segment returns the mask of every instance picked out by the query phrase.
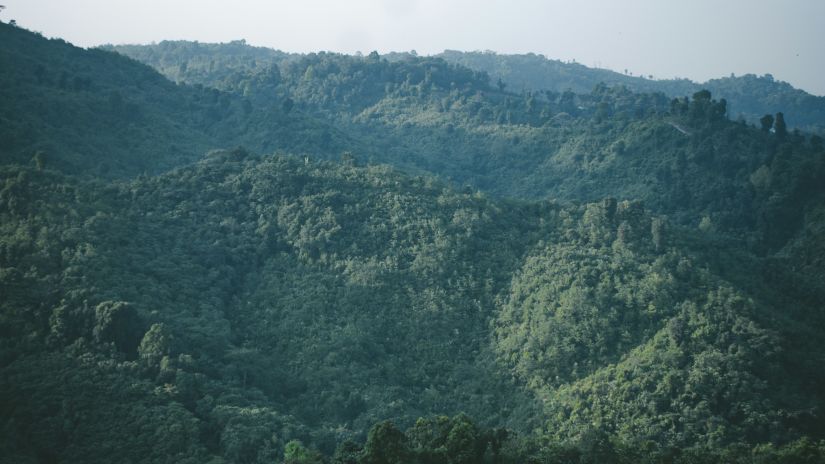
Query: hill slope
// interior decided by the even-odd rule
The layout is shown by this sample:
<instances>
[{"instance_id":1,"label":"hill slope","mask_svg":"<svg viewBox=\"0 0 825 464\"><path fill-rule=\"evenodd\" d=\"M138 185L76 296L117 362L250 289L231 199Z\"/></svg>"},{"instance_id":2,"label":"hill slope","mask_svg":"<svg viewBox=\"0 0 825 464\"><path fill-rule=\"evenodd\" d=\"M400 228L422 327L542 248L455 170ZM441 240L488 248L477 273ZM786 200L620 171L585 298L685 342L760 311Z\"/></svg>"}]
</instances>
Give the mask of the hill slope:
<instances>
[{"instance_id":1,"label":"hill slope","mask_svg":"<svg viewBox=\"0 0 825 464\"><path fill-rule=\"evenodd\" d=\"M771 75L757 76L752 74L716 78L703 83L694 82L686 79L649 79L644 76L634 76L603 69L592 68L576 63L566 63L533 54L515 55L475 52L462 52L449 50L437 55L449 62L486 72L495 80L501 80L515 90L549 91L560 93L569 90L579 93L587 93L600 83L612 86L620 85L637 92L661 92L672 98L687 96L706 88L719 98L725 98L729 103L729 114L734 118L743 118L755 125L763 115L783 112L789 115L788 123L790 127L822 134L825 130L825 97L812 95L785 82L775 80Z\"/></svg>"},{"instance_id":2,"label":"hill slope","mask_svg":"<svg viewBox=\"0 0 825 464\"><path fill-rule=\"evenodd\" d=\"M2 24L1 74L7 87L0 114L8 122L27 101L40 102L11 123L0 172L0 459L15 462L322 462L333 453L332 462L767 462L821 459L825 454L823 347L824 264L822 242L825 151L819 137L789 132L781 117L761 129L727 120L727 102L702 90L682 100L599 85L588 93L514 93L491 84L488 75L437 58L321 55L286 56L237 44L195 47L196 65L156 57L164 66L220 83L221 90L171 82L144 66L109 52L83 50ZM119 94L131 110L94 121L100 91ZM178 154L162 147L172 141L188 144ZM248 149L197 151L243 143ZM48 76L37 82L39 63Z\"/></svg>"},{"instance_id":3,"label":"hill slope","mask_svg":"<svg viewBox=\"0 0 825 464\"><path fill-rule=\"evenodd\" d=\"M155 62L191 69L194 62L198 79L224 76L203 71L208 56L214 66L236 70L234 76L212 82L230 91L245 93L265 105L289 97L301 110L328 121L373 149L369 152L350 152L356 159L387 163L415 172L426 172L500 196L527 198L555 198L568 201L592 201L608 196L641 199L656 212L668 214L679 223L697 225L706 217L717 229L747 236L756 230L755 242L776 248L797 230L807 204L823 174L821 138L795 135L787 131L787 123L774 134L727 120L728 100L714 100L707 91L696 92L693 99L669 99L661 94L639 94L599 85L587 93L510 93L490 85L486 76L438 59L410 56L352 57L327 53L287 57L271 52L271 64L266 72L250 67L249 54L260 50L239 44L193 46L178 42L162 46L120 48L137 56L150 55ZM791 165L806 171L787 172ZM232 57L239 50L243 59ZM272 85L261 87L262 80Z\"/></svg>"},{"instance_id":4,"label":"hill slope","mask_svg":"<svg viewBox=\"0 0 825 464\"><path fill-rule=\"evenodd\" d=\"M158 173L196 160L207 150L242 145L259 150L283 149L298 153L309 152L336 157L344 150L357 150L362 146L328 124L295 111L279 102L275 105L259 106L238 95L198 86L176 85L149 67L117 54L97 49L84 50L57 39L48 40L34 33L0 22L0 155L3 161L28 164L38 152L38 161L69 172L108 177L129 177L145 173Z\"/></svg>"},{"instance_id":5,"label":"hill slope","mask_svg":"<svg viewBox=\"0 0 825 464\"><path fill-rule=\"evenodd\" d=\"M432 58L440 58L450 63L488 74L494 83L500 81L512 92L552 92L556 97L568 90L578 94L589 94L597 85L622 86L636 93L662 93L671 98L682 98L704 89L729 102L729 115L734 119L743 118L754 125L766 114L786 113L789 127L821 134L825 133L825 97L812 95L785 82L775 80L771 75L758 76L750 74L712 79L702 84L685 79L653 79L549 59L536 54L515 55L497 54L489 52L464 52L447 50ZM241 40L225 44L209 44L181 41L165 41L155 45L130 45L108 46L103 48L124 54L153 67L174 81L200 84L224 90L231 89L238 76L251 71L262 71L298 61L304 56L261 47L251 47ZM407 53L391 53L384 56L391 61L407 61L418 57Z\"/></svg>"},{"instance_id":6,"label":"hill slope","mask_svg":"<svg viewBox=\"0 0 825 464\"><path fill-rule=\"evenodd\" d=\"M779 442L821 434L821 348L806 341L819 338L821 284L802 291L775 284L764 291L759 271L770 263L752 258L738 260L722 248L705 255L708 242L648 216L637 203L608 201L570 208L544 203L502 203L452 191L428 179L404 177L384 168L307 163L293 158L258 157L239 151L214 154L196 165L158 177L108 184L82 181L46 171L4 167L2 196L2 323L3 415L9 418L5 454L61 456L94 461L99 447L117 446L121 458L146 452L197 458L214 453L232 461L281 452L286 442L296 437L330 452L339 440L359 437L375 421L391 418L402 425L423 414L467 412L485 423L527 431L545 422L556 440L580 440L583 422L628 441L646 440L678 446ZM139 424L154 430L173 429L148 451ZM122 424L136 440L104 435L99 422ZM132 420L109 416L120 401L129 401ZM647 390L653 403L636 406L633 392ZM672 416L683 417L678 429L669 424ZM711 368L725 371L725 381L712 374ZM70 432L60 428L66 420L75 424ZM603 397L607 384L618 396Z\"/></svg>"}]
</instances>

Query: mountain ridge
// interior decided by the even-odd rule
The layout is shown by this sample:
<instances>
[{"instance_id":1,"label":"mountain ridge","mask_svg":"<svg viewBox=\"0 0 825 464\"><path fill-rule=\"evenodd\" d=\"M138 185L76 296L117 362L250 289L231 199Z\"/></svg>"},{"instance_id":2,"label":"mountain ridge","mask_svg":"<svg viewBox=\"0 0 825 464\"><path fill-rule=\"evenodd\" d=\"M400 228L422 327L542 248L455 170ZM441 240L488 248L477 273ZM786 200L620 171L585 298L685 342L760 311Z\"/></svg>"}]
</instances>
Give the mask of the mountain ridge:
<instances>
[{"instance_id":1,"label":"mountain ridge","mask_svg":"<svg viewBox=\"0 0 825 464\"><path fill-rule=\"evenodd\" d=\"M750 73L740 76L735 76L712 78L703 83L684 79L655 79L624 74L615 71L589 67L576 63L566 63L534 54L512 55L478 52L463 52L447 50L437 55L449 61L487 72L494 79L499 79L521 91L547 91L562 92L569 89L579 93L587 92L600 83L625 86L636 92L661 92L672 98L682 98L706 88L719 98L724 98L730 103L730 114L736 118L742 118L755 125L763 115L783 112L794 116L789 121L790 127L823 134L822 120L825 115L825 97L811 94L801 89L797 89L786 82L776 80L769 74L759 76Z\"/></svg>"},{"instance_id":2,"label":"mountain ridge","mask_svg":"<svg viewBox=\"0 0 825 464\"><path fill-rule=\"evenodd\" d=\"M593 68L577 63L568 63L531 53L518 55L500 54L493 52L466 52L447 50L431 56L489 74L493 82L501 81L515 91L552 92L560 93L569 90L579 93L588 93L601 82L610 86L620 85L641 93L661 92L672 98L681 98L706 88L719 97L728 100L731 105L731 115L736 118L741 117L755 125L762 116L782 112L793 115L789 120L789 127L821 134L825 133L821 122L825 117L825 96L816 96L782 81L775 80L771 74L759 76L752 74L713 78L703 83L684 79L652 79L641 76L633 76L606 69ZM243 56L245 60L259 58L267 66L293 62L305 54L289 53L265 47L251 47L241 40L223 44L203 44L184 41L167 41L154 45L105 45L105 49L118 51L153 66L173 80L215 84L211 77L201 76L202 81L175 62L164 62L174 48L193 48L202 52L220 53L221 47L230 47L236 55ZM391 52L382 55L391 61L401 60L419 56L408 52ZM208 53L202 53L199 58L204 60Z\"/></svg>"}]
</instances>

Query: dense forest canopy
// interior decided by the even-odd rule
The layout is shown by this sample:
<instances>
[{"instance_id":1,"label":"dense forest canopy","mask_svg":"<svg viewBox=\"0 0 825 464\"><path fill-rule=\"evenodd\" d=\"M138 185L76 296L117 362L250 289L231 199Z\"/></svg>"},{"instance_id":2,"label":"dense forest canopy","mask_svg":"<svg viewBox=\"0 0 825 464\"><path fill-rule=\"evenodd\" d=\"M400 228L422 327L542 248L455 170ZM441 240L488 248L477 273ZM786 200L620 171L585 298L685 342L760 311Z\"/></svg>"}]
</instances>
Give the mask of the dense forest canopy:
<instances>
[{"instance_id":1,"label":"dense forest canopy","mask_svg":"<svg viewBox=\"0 0 825 464\"><path fill-rule=\"evenodd\" d=\"M686 97L603 77L590 86L587 68L567 78L586 87L519 89L515 79L538 79L512 62L507 76L460 61L479 58L507 64L512 57L449 53L437 57L283 53L235 42L217 45L182 42L85 50L0 22L0 437L0 462L579 463L819 462L825 459L825 348L819 343L825 324L825 149L820 136L793 129L794 107L771 109L752 122L732 120L727 93L690 87ZM754 99L769 92L755 85L742 91Z\"/></svg>"},{"instance_id":2,"label":"dense forest canopy","mask_svg":"<svg viewBox=\"0 0 825 464\"><path fill-rule=\"evenodd\" d=\"M785 82L775 80L771 74L757 75L749 74L716 78L703 83L698 83L682 78L662 79L657 76L633 75L632 71L625 70L621 73L605 69L591 68L578 63L553 60L537 54L506 55L489 52L464 52L449 50L437 55L450 62L463 65L473 69L486 72L494 79L500 79L516 90L557 91L571 90L578 93L586 93L601 82L611 86L624 86L636 92L660 92L674 98L685 96L706 89L726 99L730 103L729 113L732 119L742 118L754 124L763 114L784 111L793 115L790 121L793 127L822 134L825 129L825 97L812 95Z\"/></svg>"},{"instance_id":3,"label":"dense forest canopy","mask_svg":"<svg viewBox=\"0 0 825 464\"><path fill-rule=\"evenodd\" d=\"M215 86L265 106L276 106L286 99L299 111L344 129L368 149L349 153L360 161L387 163L414 172L425 172L499 196L585 201L595 201L606 196L641 199L647 206L682 223L697 225L706 217L719 227L740 229L741 234L753 235L753 223L763 221L767 199L771 197L773 211L786 210L785 203L798 205L807 194L799 183L821 174L820 136L803 136L784 126L778 133L770 123L767 128L730 121L728 100L697 89L690 97L670 98L661 93L645 94L597 83L584 93L548 91L512 93L485 74L452 65L440 58L392 55L385 59L374 53L362 58L329 53L292 55L250 47L237 42L222 45L164 41L156 46L116 47L178 80ZM771 244L788 238L788 231L762 229ZM759 180L770 180L785 191L763 190ZM207 72L214 68L235 70L234 78ZM799 216L788 221L770 221L773 227L799 223ZM788 173L792 179L779 180L791 166L807 173ZM784 163L786 157L800 158L798 162Z\"/></svg>"},{"instance_id":4,"label":"dense forest canopy","mask_svg":"<svg viewBox=\"0 0 825 464\"><path fill-rule=\"evenodd\" d=\"M777 80L770 74L758 75L750 74L722 77L699 83L686 79L636 75L626 70L622 73L605 69L593 68L574 62L563 62L534 54L510 55L491 52L465 52L447 50L433 57L489 75L492 83L516 93L529 92L537 93L552 92L558 94L569 91L579 94L588 94L601 83L610 87L620 86L639 93L662 93L671 98L681 98L706 89L728 102L730 119L736 120L741 118L754 125L764 115L782 111L788 114L790 127L820 134L825 133L825 97L812 95L785 82ZM247 45L243 40L222 44L211 44L182 41L166 41L153 45L123 45L103 47L126 55L151 66L172 80L223 89L229 88L238 75L251 71L258 72L300 60L304 55ZM393 52L382 56L390 61L406 61L418 58L417 54Z\"/></svg>"}]
</instances>

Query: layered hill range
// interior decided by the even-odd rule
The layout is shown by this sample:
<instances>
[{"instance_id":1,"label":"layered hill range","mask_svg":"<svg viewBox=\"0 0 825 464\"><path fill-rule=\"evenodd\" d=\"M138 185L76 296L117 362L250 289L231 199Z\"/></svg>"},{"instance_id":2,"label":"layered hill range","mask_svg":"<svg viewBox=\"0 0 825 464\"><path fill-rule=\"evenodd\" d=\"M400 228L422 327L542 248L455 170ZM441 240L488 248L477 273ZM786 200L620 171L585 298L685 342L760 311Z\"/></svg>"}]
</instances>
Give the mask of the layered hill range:
<instances>
[{"instance_id":1,"label":"layered hill range","mask_svg":"<svg viewBox=\"0 0 825 464\"><path fill-rule=\"evenodd\" d=\"M473 70L487 73L496 86L518 93L528 92L549 94L547 98L556 99L566 91L587 95L600 84L625 87L635 92L646 93L662 93L671 98L680 98L705 89L728 100L728 116L734 120L743 119L755 125L766 114L784 111L788 116L788 124L792 127L822 135L825 130L825 97L812 95L785 82L775 80L771 74L721 77L699 84L687 79L655 79L651 76L635 76L598 68L593 68L577 63L550 59L537 54L510 55L491 52L466 52L447 50L435 57ZM248 45L243 41L215 44L181 41L165 41L154 45L123 45L102 47L123 54L150 65L175 82L199 83L210 87L221 88L230 82L232 74L263 70L272 65L300 60L304 55ZM418 58L415 52L385 54L381 57L392 62Z\"/></svg>"},{"instance_id":2,"label":"layered hill range","mask_svg":"<svg viewBox=\"0 0 825 464\"><path fill-rule=\"evenodd\" d=\"M792 106L772 106L770 95L697 91L676 98L605 78L593 86L583 76L560 92L551 83L512 92L538 78L510 63L510 74L457 65L539 59L446 52L442 57L317 54L295 55L235 43L215 45L180 42L86 50L0 23L0 456L10 462L323 462L472 462L682 462L807 456L816 459L825 454L825 349L820 342L825 328L825 151L821 137L806 131L825 122ZM731 121L727 105L745 109L745 100L759 103L742 120Z\"/></svg>"}]
</instances>

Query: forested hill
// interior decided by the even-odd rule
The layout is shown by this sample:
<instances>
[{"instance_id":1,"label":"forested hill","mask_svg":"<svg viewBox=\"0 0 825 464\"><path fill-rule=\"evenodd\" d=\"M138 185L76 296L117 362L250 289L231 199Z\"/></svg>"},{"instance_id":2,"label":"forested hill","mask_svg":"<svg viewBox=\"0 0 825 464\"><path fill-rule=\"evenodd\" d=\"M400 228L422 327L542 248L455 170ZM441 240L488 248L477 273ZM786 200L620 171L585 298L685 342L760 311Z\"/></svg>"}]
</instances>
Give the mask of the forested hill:
<instances>
[{"instance_id":1,"label":"forested hill","mask_svg":"<svg viewBox=\"0 0 825 464\"><path fill-rule=\"evenodd\" d=\"M68 172L105 177L130 177L145 173L159 173L195 160L210 149L243 145L252 149L269 151L280 149L298 153L311 152L323 156L337 156L344 150L359 150L359 145L328 124L302 114L281 102L263 107L231 93L201 86L176 85L151 68L118 54L98 49L83 50L59 39L49 40L35 33L0 22L0 154L4 163L45 163Z\"/></svg>"},{"instance_id":2,"label":"forested hill","mask_svg":"<svg viewBox=\"0 0 825 464\"><path fill-rule=\"evenodd\" d=\"M146 58L176 79L194 78L196 82L211 83L265 108L289 97L297 109L337 127L370 149L348 153L357 160L386 163L415 172L425 172L499 196L591 201L610 196L643 200L649 209L668 214L675 222L697 226L702 222L715 230L733 233L761 246L777 249L800 228L805 212L822 198L822 181L825 171L821 137L795 133L789 129L784 114L771 115L756 127L729 120L726 100L701 90L689 98L670 99L659 93L647 94L599 85L585 93L561 92L513 93L491 82L487 75L436 58L408 56L385 59L376 54L360 57L326 53L285 56L236 43L216 45L172 42L143 47L123 47L115 49ZM209 68L224 70L210 74Z\"/></svg>"},{"instance_id":3,"label":"forested hill","mask_svg":"<svg viewBox=\"0 0 825 464\"><path fill-rule=\"evenodd\" d=\"M243 145L255 152L285 151L315 158L391 164L412 173L430 173L455 184L506 198L554 198L564 201L595 201L608 196L643 200L649 209L667 215L676 223L703 227L744 238L757 249L777 250L798 233L822 198L825 173L822 138L790 131L784 114L768 115L755 127L729 120L727 101L701 90L691 98L669 99L662 94L646 94L598 85L588 93L513 93L491 82L487 74L448 63L441 58L360 56L329 54L289 55L236 42L222 45L164 42L155 46L123 48L163 64L163 71L186 70L176 78L191 76L196 82L174 84L147 67L104 50L83 50L3 23L2 54L6 96L1 107L4 158L21 164L48 165L68 172L117 177L160 172L192 161L210 149Z\"/></svg>"},{"instance_id":4,"label":"forested hill","mask_svg":"<svg viewBox=\"0 0 825 464\"><path fill-rule=\"evenodd\" d=\"M274 49L249 45L243 39L225 43L206 43L177 40L148 45L103 45L102 49L118 52L151 66L175 82L198 83L216 88L227 86L242 73L264 71L273 66L299 61L307 55L298 53L288 53ZM501 55L493 53L463 52L448 50L434 57L487 73L495 80L500 79L515 92L530 90L540 91L547 90L559 92L570 90L576 93L588 93L600 82L609 85L623 85L637 92L654 92L664 90L655 81L572 63L550 60L533 54L523 55ZM695 83L685 80L669 81L668 93L677 96L690 95L699 89ZM390 61L403 61L418 58L417 53L393 52L382 56Z\"/></svg>"},{"instance_id":5,"label":"forested hill","mask_svg":"<svg viewBox=\"0 0 825 464\"><path fill-rule=\"evenodd\" d=\"M744 118L754 125L765 114L786 113L788 127L825 134L825 97L812 95L785 82L775 80L771 75L752 75L722 77L699 83L684 79L664 79L624 74L604 69L593 68L577 63L568 63L533 54L517 55L498 54L490 52L464 52L448 50L433 57L488 74L494 84L500 81L512 92L519 93L526 91L562 93L568 91L580 94L589 94L597 85L622 86L639 93L662 93L671 98L683 98L703 89L710 90L714 96L728 100L730 119ZM195 83L221 89L231 88L238 75L251 71L263 71L274 65L282 65L300 60L304 55L284 52L268 48L251 46L240 40L224 44L212 44L183 41L166 41L151 45L121 45L103 47L108 50L117 51L154 67L173 81ZM391 53L384 56L391 61L415 60L415 55L408 53Z\"/></svg>"},{"instance_id":6,"label":"forested hill","mask_svg":"<svg viewBox=\"0 0 825 464\"><path fill-rule=\"evenodd\" d=\"M453 50L446 50L437 56L454 63L487 72L495 80L500 80L514 91L519 92L527 90L561 92L568 90L578 93L587 93L600 82L610 86L620 85L637 92L660 92L677 97L690 95L700 89L697 84L687 79L675 79L662 82L640 76L619 73L608 69L594 68L575 62L566 62L531 53L521 55L517 54L500 54L493 52L465 52ZM399 57L405 55L400 52Z\"/></svg>"},{"instance_id":7,"label":"forested hill","mask_svg":"<svg viewBox=\"0 0 825 464\"><path fill-rule=\"evenodd\" d=\"M825 148L821 137L790 129L782 112L761 118L757 126L729 119L727 101L703 89L681 99L600 84L585 92L517 92L485 73L435 57L333 54L292 55L235 43L218 45L177 42L117 49L142 56L164 73L107 50L85 50L0 23L0 449L0 462L425 463L571 463L822 462L825 458L825 248Z\"/></svg>"},{"instance_id":8,"label":"forested hill","mask_svg":"<svg viewBox=\"0 0 825 464\"><path fill-rule=\"evenodd\" d=\"M448 50L436 56L451 62L488 73L494 80L500 80L510 86L513 91L524 90L562 92L569 90L579 93L586 93L600 83L611 86L620 85L637 92L660 92L674 98L688 96L702 89L707 89L720 98L725 98L729 104L729 114L734 119L741 117L752 123L757 122L763 115L783 112L789 115L788 120L789 127L824 134L825 128L825 97L812 95L785 82L775 80L770 74L759 76L750 74L712 79L704 83L693 82L687 79L663 79L658 76L637 76L550 59L537 54L511 55L488 52L464 52Z\"/></svg>"},{"instance_id":9,"label":"forested hill","mask_svg":"<svg viewBox=\"0 0 825 464\"><path fill-rule=\"evenodd\" d=\"M821 453L810 440L822 438L822 285L777 260L754 259L733 244L671 225L663 218L647 214L638 202L610 200L570 207L541 203L501 202L473 193L460 193L430 178L404 176L385 167L357 167L278 156L259 157L243 151L216 152L195 165L154 177L110 184L64 176L54 170L4 166L0 172L0 416L4 418L0 454L12 461L321 462L311 447L349 462L376 463L374 454L402 453L405 462L636 462L670 454L673 447L715 457L715 452L746 459L753 447L763 442L790 448L754 447L754 454ZM415 421L416 417L467 412L459 417Z\"/></svg>"},{"instance_id":10,"label":"forested hill","mask_svg":"<svg viewBox=\"0 0 825 464\"><path fill-rule=\"evenodd\" d=\"M197 84L220 89L224 88L224 83L231 88L233 81L237 80L239 74L245 74L249 72L264 72L281 63L300 59L301 54L292 54L269 48L248 45L243 39L227 43L204 43L188 41L164 41L151 45L106 45L100 48L111 51L115 51L152 67L175 82Z\"/></svg>"}]
</instances>

